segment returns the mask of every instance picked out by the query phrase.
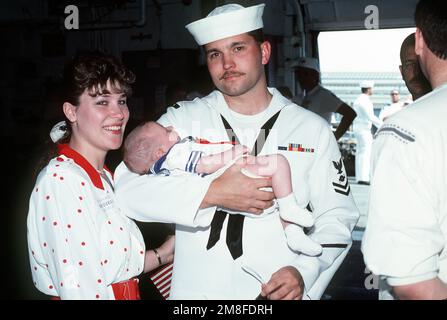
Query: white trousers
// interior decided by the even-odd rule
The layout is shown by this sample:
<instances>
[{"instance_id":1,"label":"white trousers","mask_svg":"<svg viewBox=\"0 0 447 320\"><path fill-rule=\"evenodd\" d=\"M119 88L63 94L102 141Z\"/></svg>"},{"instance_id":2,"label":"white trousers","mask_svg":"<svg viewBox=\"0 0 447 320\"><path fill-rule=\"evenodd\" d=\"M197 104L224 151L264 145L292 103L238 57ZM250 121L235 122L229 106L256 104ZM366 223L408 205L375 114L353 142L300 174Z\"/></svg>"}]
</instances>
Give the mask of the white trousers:
<instances>
[{"instance_id":1,"label":"white trousers","mask_svg":"<svg viewBox=\"0 0 447 320\"><path fill-rule=\"evenodd\" d=\"M357 131L354 132L357 141L355 162L355 173L357 182L360 181L365 181L369 182L370 180L371 151L372 149L373 138L370 129L365 130Z\"/></svg>"}]
</instances>

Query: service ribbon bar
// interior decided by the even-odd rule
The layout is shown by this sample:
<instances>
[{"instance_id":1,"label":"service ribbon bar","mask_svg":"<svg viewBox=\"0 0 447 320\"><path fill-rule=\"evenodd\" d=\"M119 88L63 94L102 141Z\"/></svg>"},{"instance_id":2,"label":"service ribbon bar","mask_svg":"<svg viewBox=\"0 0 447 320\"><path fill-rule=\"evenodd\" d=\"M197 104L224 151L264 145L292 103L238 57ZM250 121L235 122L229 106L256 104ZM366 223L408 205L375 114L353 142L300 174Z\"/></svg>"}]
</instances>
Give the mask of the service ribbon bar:
<instances>
[{"instance_id":1,"label":"service ribbon bar","mask_svg":"<svg viewBox=\"0 0 447 320\"><path fill-rule=\"evenodd\" d=\"M312 148L303 148L302 144L298 144L290 143L288 148L288 152L289 151L303 152L314 153L314 149Z\"/></svg>"}]
</instances>

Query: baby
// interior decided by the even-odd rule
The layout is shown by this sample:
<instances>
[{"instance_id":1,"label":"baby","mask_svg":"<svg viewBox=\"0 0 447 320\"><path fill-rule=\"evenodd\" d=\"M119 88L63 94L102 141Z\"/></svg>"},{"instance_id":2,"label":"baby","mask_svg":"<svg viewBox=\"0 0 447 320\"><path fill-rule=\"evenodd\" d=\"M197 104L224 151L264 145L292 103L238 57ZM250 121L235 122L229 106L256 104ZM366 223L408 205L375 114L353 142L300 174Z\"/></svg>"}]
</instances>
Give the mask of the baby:
<instances>
[{"instance_id":1,"label":"baby","mask_svg":"<svg viewBox=\"0 0 447 320\"><path fill-rule=\"evenodd\" d=\"M201 139L195 139L191 137L181 139L172 127L164 127L155 122L148 122L134 129L125 140L124 149L124 161L129 170L139 174L159 174L168 175L187 172L191 174L205 175L214 173L219 170L223 171L236 162L250 173L256 176L265 176L272 177L272 186L279 208L279 213L284 227L288 245L292 250L301 252L310 256L315 256L321 253L323 247L304 234L302 227L311 227L314 221L312 216L309 212L298 205L292 190L290 166L286 158L278 154L255 156L248 155L248 149L241 145L235 145L231 142L220 142L214 143Z\"/></svg>"}]
</instances>

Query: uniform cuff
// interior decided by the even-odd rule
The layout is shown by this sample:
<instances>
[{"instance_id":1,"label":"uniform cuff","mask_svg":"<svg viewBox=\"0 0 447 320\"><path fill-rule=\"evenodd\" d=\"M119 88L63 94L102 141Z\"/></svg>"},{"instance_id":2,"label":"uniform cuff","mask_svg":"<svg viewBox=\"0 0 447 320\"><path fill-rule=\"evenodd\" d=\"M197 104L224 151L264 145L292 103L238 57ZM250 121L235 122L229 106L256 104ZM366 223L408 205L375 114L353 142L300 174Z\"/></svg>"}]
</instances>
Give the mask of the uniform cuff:
<instances>
[{"instance_id":1,"label":"uniform cuff","mask_svg":"<svg viewBox=\"0 0 447 320\"><path fill-rule=\"evenodd\" d=\"M200 209L200 206L213 180L210 176L199 178L206 182L202 187L200 191L196 193L195 200L195 206L197 210L193 218L193 225L200 227L208 227L211 223L215 212L217 207L216 206Z\"/></svg>"},{"instance_id":2,"label":"uniform cuff","mask_svg":"<svg viewBox=\"0 0 447 320\"><path fill-rule=\"evenodd\" d=\"M198 210L196 215L194 219L194 225L201 227L208 227L211 223L215 212L217 207L215 206L203 209Z\"/></svg>"},{"instance_id":3,"label":"uniform cuff","mask_svg":"<svg viewBox=\"0 0 447 320\"><path fill-rule=\"evenodd\" d=\"M416 283L433 279L437 277L437 273L435 272L431 272L421 275L414 276L408 277L388 277L386 278L386 282L391 286L399 286L408 285Z\"/></svg>"}]
</instances>

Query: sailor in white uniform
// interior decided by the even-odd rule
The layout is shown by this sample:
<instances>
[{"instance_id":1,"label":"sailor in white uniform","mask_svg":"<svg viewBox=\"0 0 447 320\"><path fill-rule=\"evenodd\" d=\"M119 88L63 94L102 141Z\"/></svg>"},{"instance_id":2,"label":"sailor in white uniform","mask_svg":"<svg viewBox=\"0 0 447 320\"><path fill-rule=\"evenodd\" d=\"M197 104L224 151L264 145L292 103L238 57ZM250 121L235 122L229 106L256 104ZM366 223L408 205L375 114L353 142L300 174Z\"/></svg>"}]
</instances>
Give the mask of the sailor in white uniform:
<instances>
[{"instance_id":1,"label":"sailor in white uniform","mask_svg":"<svg viewBox=\"0 0 447 320\"><path fill-rule=\"evenodd\" d=\"M252 178L272 177L272 190L276 198L276 203L262 213L267 214L278 210L284 227L288 244L291 250L313 256L319 256L322 251L321 245L315 242L305 234L303 227L309 228L313 226L314 220L308 210L304 209L297 203L292 188L292 180L290 166L286 158L278 154L272 154L255 157L249 154L248 148L233 141L218 141L212 142L205 139L195 138L191 136L181 139L172 127L163 127L159 123L150 121L134 129L126 139L123 155L123 160L127 168L136 173L143 174L157 174L166 176L188 174L198 174L202 176L211 175L216 179L235 163L243 167L241 172ZM246 212L233 212L228 209L227 213L244 214Z\"/></svg>"},{"instance_id":2,"label":"sailor in white uniform","mask_svg":"<svg viewBox=\"0 0 447 320\"><path fill-rule=\"evenodd\" d=\"M372 125L378 128L382 125L382 121L374 115L374 109L370 97L372 95L374 83L373 81L362 81L360 85L362 92L354 102L353 107L357 115L353 123L353 131L357 141L355 161L355 169L356 181L360 184L369 184L370 180L370 173L371 151L373 139L371 131Z\"/></svg>"},{"instance_id":3,"label":"sailor in white uniform","mask_svg":"<svg viewBox=\"0 0 447 320\"><path fill-rule=\"evenodd\" d=\"M333 125L331 123L335 113L338 113L341 117L340 122L334 134L337 140L347 131L355 118L356 114L353 109L340 99L333 93L320 84L320 69L318 60L316 58L306 57L302 57L290 65L296 68L295 73L302 89L302 94L293 99L294 102L310 111L314 112L324 118L330 127Z\"/></svg>"},{"instance_id":4,"label":"sailor in white uniform","mask_svg":"<svg viewBox=\"0 0 447 320\"><path fill-rule=\"evenodd\" d=\"M386 285L397 286L423 281L437 277L447 283L447 253L445 249L447 236L447 181L442 173L447 171L447 162L444 155L447 144L446 138L447 132L444 120L446 113L445 102L447 98L447 84L444 84L397 114L384 124L377 134L374 144L374 173L372 182L369 215L362 247L368 267L374 274L386 276L386 283L382 282L380 295L382 299L394 298L391 287ZM427 123L431 124L428 131Z\"/></svg>"},{"instance_id":5,"label":"sailor in white uniform","mask_svg":"<svg viewBox=\"0 0 447 320\"><path fill-rule=\"evenodd\" d=\"M367 267L375 274L381 277L379 298L384 299L447 299L447 150L447 127L445 123L447 116L447 41L447 27L445 23L445 4L437 1L420 1L416 9L416 41L415 48L423 71L434 90L423 96L389 119L377 133L373 149L373 170L368 220L362 244L362 249Z\"/></svg>"},{"instance_id":6,"label":"sailor in white uniform","mask_svg":"<svg viewBox=\"0 0 447 320\"><path fill-rule=\"evenodd\" d=\"M199 45L205 45L208 67L214 82L219 89L203 98L181 102L171 108L158 120L162 125L175 127L181 138L191 135L214 141L229 140L228 132L233 132L239 142L252 150L260 132L261 136L257 143L258 154L281 153L290 162L294 194L301 207L311 209L315 224L308 235L323 246L323 253L315 258L289 250L277 210L270 214L253 215L247 212L246 216L225 213L225 205L203 206L208 195L218 183L209 176L167 177L133 174L122 162L115 172L117 199L133 218L144 221L176 222L176 244L171 299L255 299L261 291L270 299L319 299L349 250L351 243L351 232L358 219L358 211L354 203L347 177L334 136L322 118L294 104L272 88L267 89L264 68L270 57L270 46L268 42L256 42L248 32L262 28L263 4L246 8L238 5L230 4L215 9L210 15L187 26ZM276 287L270 279L275 279L282 287ZM219 193L229 193L223 187ZM263 146L261 142L268 135Z\"/></svg>"},{"instance_id":7,"label":"sailor in white uniform","mask_svg":"<svg viewBox=\"0 0 447 320\"><path fill-rule=\"evenodd\" d=\"M389 105L385 106L381 111L379 115L379 120L384 121L389 117L400 111L407 105L410 103L407 99L405 101L400 99L399 91L395 89L393 89L390 93L392 101Z\"/></svg>"}]
</instances>

